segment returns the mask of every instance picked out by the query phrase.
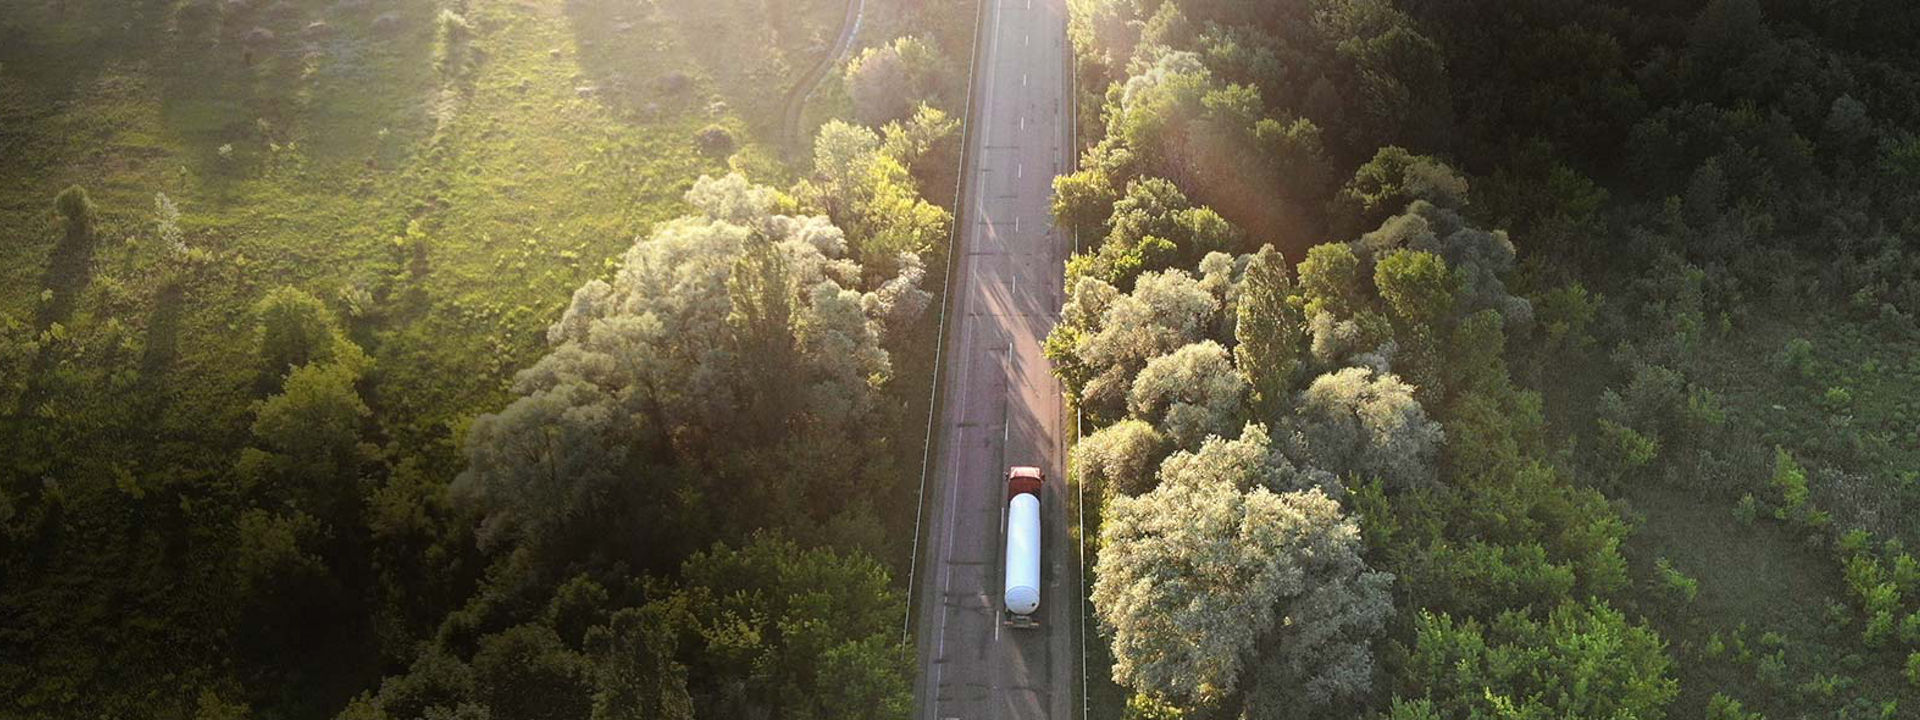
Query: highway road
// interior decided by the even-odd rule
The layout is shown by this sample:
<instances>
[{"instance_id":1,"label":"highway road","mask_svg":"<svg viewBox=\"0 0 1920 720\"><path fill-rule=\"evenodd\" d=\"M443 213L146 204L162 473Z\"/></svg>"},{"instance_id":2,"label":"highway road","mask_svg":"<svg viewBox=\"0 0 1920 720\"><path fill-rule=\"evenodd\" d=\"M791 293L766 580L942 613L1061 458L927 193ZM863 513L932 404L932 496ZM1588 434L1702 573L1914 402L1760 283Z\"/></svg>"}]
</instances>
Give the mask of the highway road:
<instances>
[{"instance_id":1,"label":"highway road","mask_svg":"<svg viewBox=\"0 0 1920 720\"><path fill-rule=\"evenodd\" d=\"M1062 270L1073 241L1049 223L1051 179L1071 166L1064 0L981 0L986 3L976 49L964 189L943 352L940 409L933 428L936 449L928 486L927 525L914 593L920 677L916 685L917 718L979 720L1077 717L1080 712L1079 644L1081 593L1076 546L1069 545L1068 495L1063 472L1066 418L1060 389L1041 350L1044 338L1055 323L1062 303ZM1001 627L1004 477L1008 465L1034 465L1044 469L1041 606L1038 630Z\"/></svg>"}]
</instances>

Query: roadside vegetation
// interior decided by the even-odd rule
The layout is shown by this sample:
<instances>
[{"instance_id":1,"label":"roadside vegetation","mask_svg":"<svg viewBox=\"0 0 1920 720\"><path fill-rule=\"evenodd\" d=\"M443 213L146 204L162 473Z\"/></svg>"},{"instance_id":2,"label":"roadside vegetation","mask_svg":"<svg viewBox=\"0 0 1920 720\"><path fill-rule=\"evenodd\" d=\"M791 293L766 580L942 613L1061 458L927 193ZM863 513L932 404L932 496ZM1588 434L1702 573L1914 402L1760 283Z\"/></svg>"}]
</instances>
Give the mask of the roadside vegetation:
<instances>
[{"instance_id":1,"label":"roadside vegetation","mask_svg":"<svg viewBox=\"0 0 1920 720\"><path fill-rule=\"evenodd\" d=\"M1739 0L1664 5L1632 2L1436 3L1330 0L1278 4L1175 0L1081 0L1069 4L1083 112L1081 170L1056 180L1055 218L1090 247L1066 267L1070 293L1047 351L1090 427L1071 457L1074 478L1102 500L1093 600L1113 679L1094 694L1102 713L1131 717L1899 718L1915 709L1913 612L1914 392L1914 96L1913 12L1888 2L1814 6Z\"/></svg>"},{"instance_id":2,"label":"roadside vegetation","mask_svg":"<svg viewBox=\"0 0 1920 720\"><path fill-rule=\"evenodd\" d=\"M833 55L849 5L839 0L41 0L0 4L0 616L0 716L30 718L897 718L911 714L914 652L898 638L939 300L952 227L977 2L869 0L845 55ZM1086 426L1068 460L1087 497L1096 715L1121 718L1619 719L1903 718L1920 709L1920 125L1920 12L1899 1L1069 0L1081 162L1055 183L1054 220L1082 241L1046 351Z\"/></svg>"},{"instance_id":3,"label":"roadside vegetation","mask_svg":"<svg viewBox=\"0 0 1920 720\"><path fill-rule=\"evenodd\" d=\"M900 716L908 710L911 650L898 643L910 494L925 393L932 312L949 230L960 93L942 91L884 119L835 110L816 152L782 147L779 98L827 53L848 7L841 2L155 1L122 3L24 3L0 9L0 227L0 449L1 693L6 717L351 718L486 717ZM941 66L923 82L964 88L964 68ZM885 29L902 36L934 33L907 14Z\"/></svg>"}]
</instances>

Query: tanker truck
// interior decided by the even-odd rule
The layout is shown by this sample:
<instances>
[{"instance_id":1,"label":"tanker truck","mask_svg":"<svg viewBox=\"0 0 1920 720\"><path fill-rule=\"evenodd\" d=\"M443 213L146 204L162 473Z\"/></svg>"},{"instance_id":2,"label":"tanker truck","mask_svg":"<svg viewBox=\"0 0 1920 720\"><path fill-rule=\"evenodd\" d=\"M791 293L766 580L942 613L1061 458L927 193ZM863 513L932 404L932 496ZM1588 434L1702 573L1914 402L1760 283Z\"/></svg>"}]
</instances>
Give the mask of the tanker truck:
<instances>
[{"instance_id":1,"label":"tanker truck","mask_svg":"<svg viewBox=\"0 0 1920 720\"><path fill-rule=\"evenodd\" d=\"M1007 627L1032 628L1040 626L1036 616L1039 605L1041 546L1040 495L1045 479L1038 467L1014 466L1008 470L1005 530L1003 621Z\"/></svg>"}]
</instances>

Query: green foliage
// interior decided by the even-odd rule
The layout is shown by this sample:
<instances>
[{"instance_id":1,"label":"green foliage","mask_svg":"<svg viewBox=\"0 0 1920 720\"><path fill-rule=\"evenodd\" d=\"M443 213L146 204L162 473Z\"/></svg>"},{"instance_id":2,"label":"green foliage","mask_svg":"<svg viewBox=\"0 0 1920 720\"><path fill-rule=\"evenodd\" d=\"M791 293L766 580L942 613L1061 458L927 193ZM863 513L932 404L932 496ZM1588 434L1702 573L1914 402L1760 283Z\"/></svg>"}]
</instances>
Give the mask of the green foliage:
<instances>
[{"instance_id":1,"label":"green foliage","mask_svg":"<svg viewBox=\"0 0 1920 720\"><path fill-rule=\"evenodd\" d=\"M1764 716L1758 712L1749 712L1745 710L1741 702L1725 694L1716 692L1708 702L1706 720L1765 720Z\"/></svg>"},{"instance_id":2,"label":"green foliage","mask_svg":"<svg viewBox=\"0 0 1920 720\"><path fill-rule=\"evenodd\" d=\"M1608 420L1599 420L1604 450L1608 453L1616 473L1632 472L1643 468L1653 461L1659 451L1659 441L1642 434L1633 428Z\"/></svg>"},{"instance_id":3,"label":"green foliage","mask_svg":"<svg viewBox=\"0 0 1920 720\"><path fill-rule=\"evenodd\" d=\"M1270 707L1286 696L1315 709L1365 692L1371 674L1370 637L1381 630L1391 611L1386 592L1393 576L1368 570L1361 558L1358 534L1333 501L1316 489L1277 493L1268 486L1286 474L1268 465L1265 433L1250 425L1239 442L1210 441L1196 453L1178 453L1163 466L1158 486L1140 497L1114 497L1106 511L1092 600L1102 626L1114 637L1115 679L1156 700L1187 709L1217 704L1244 688L1250 707ZM1262 647L1281 648L1276 654L1259 652Z\"/></svg>"},{"instance_id":4,"label":"green foliage","mask_svg":"<svg viewBox=\"0 0 1920 720\"><path fill-rule=\"evenodd\" d=\"M1162 178L1145 178L1129 182L1124 194L1113 202L1108 234L1093 251L1076 255L1068 262L1067 275L1070 281L1083 277L1096 278L1120 288L1128 288L1141 273L1197 264L1208 253L1229 249L1238 243L1238 232L1210 208L1193 206L1177 186Z\"/></svg>"},{"instance_id":5,"label":"green foliage","mask_svg":"<svg viewBox=\"0 0 1920 720\"><path fill-rule=\"evenodd\" d=\"M1400 147L1386 146L1379 149L1369 161L1356 170L1354 176L1334 197L1330 211L1333 217L1337 237L1353 236L1377 226L1389 217L1402 212L1413 200L1425 200L1441 207L1458 209L1467 203L1468 187L1467 180L1449 166L1430 156L1415 155Z\"/></svg>"},{"instance_id":6,"label":"green foliage","mask_svg":"<svg viewBox=\"0 0 1920 720\"><path fill-rule=\"evenodd\" d=\"M1679 689L1668 673L1670 664L1658 635L1645 626L1628 622L1624 615L1602 603L1566 603L1537 620L1523 612L1506 612L1487 625L1471 619L1459 621L1446 614L1422 613L1415 622L1416 637L1408 659L1409 671L1397 697L1428 700L1442 717L1496 716L1577 718L1660 717Z\"/></svg>"},{"instance_id":7,"label":"green foliage","mask_svg":"<svg viewBox=\"0 0 1920 720\"><path fill-rule=\"evenodd\" d=\"M284 390L260 404L252 429L258 447L242 454L238 474L265 494L323 517L337 517L358 502L362 494L361 465L375 452L361 442L362 430L371 412L354 388L359 374L352 368L340 364L298 366L286 378Z\"/></svg>"},{"instance_id":8,"label":"green foliage","mask_svg":"<svg viewBox=\"0 0 1920 720\"><path fill-rule=\"evenodd\" d=\"M1804 338L1790 339L1773 359L1775 366L1790 373L1797 379L1812 379L1814 354L1812 344Z\"/></svg>"},{"instance_id":9,"label":"green foliage","mask_svg":"<svg viewBox=\"0 0 1920 720\"><path fill-rule=\"evenodd\" d=\"M1236 307L1234 356L1236 367L1246 376L1251 393L1250 402L1258 419L1274 418L1289 404L1294 388L1303 338L1304 324L1298 308L1291 302L1292 286L1285 258L1269 244L1250 256L1245 270Z\"/></svg>"},{"instance_id":10,"label":"green foliage","mask_svg":"<svg viewBox=\"0 0 1920 720\"><path fill-rule=\"evenodd\" d=\"M1692 604L1698 596L1698 581L1674 568L1667 558L1661 557L1656 560L1656 572L1663 591L1671 598L1686 604Z\"/></svg>"},{"instance_id":11,"label":"green foliage","mask_svg":"<svg viewBox=\"0 0 1920 720\"><path fill-rule=\"evenodd\" d=\"M1056 225L1081 238L1092 240L1106 236L1107 221L1120 194L1105 173L1095 167L1054 177L1051 204L1051 214Z\"/></svg>"},{"instance_id":12,"label":"green foliage","mask_svg":"<svg viewBox=\"0 0 1920 720\"><path fill-rule=\"evenodd\" d=\"M1915 687L1920 687L1920 652L1913 652L1908 655L1905 662L1904 673L1906 678L1911 685Z\"/></svg>"},{"instance_id":13,"label":"green foliage","mask_svg":"<svg viewBox=\"0 0 1920 720\"><path fill-rule=\"evenodd\" d=\"M358 349L342 336L331 313L318 298L297 288L282 286L270 292L256 304L256 355L259 368L269 376L277 378L300 366L338 362L351 368L364 364Z\"/></svg>"},{"instance_id":14,"label":"green foliage","mask_svg":"<svg viewBox=\"0 0 1920 720\"><path fill-rule=\"evenodd\" d=\"M1734 519L1744 526L1751 526L1759 515L1759 502L1752 493L1745 493L1737 502L1733 510Z\"/></svg>"},{"instance_id":15,"label":"green foliage","mask_svg":"<svg viewBox=\"0 0 1920 720\"><path fill-rule=\"evenodd\" d=\"M66 225L68 238L77 238L84 242L91 242L96 220L97 208L86 189L78 185L71 185L58 194L55 199L54 206Z\"/></svg>"},{"instance_id":16,"label":"green foliage","mask_svg":"<svg viewBox=\"0 0 1920 720\"><path fill-rule=\"evenodd\" d=\"M1358 259L1350 247L1343 244L1322 244L1311 248L1299 267L1299 287L1305 302L1304 311L1309 318L1325 313L1340 318L1353 317L1365 304L1360 292Z\"/></svg>"},{"instance_id":17,"label":"green foliage","mask_svg":"<svg viewBox=\"0 0 1920 720\"><path fill-rule=\"evenodd\" d=\"M1773 473L1769 482L1770 487L1779 492L1780 504L1775 513L1777 519L1804 522L1812 516L1809 504L1809 493L1805 472L1793 456L1783 447L1776 447Z\"/></svg>"},{"instance_id":18,"label":"green foliage","mask_svg":"<svg viewBox=\"0 0 1920 720\"><path fill-rule=\"evenodd\" d=\"M852 99L855 115L864 124L875 126L908 118L921 104L941 104L946 94L946 69L950 61L929 39L919 36L901 36L888 43L868 47L848 61L845 72L846 94Z\"/></svg>"}]
</instances>

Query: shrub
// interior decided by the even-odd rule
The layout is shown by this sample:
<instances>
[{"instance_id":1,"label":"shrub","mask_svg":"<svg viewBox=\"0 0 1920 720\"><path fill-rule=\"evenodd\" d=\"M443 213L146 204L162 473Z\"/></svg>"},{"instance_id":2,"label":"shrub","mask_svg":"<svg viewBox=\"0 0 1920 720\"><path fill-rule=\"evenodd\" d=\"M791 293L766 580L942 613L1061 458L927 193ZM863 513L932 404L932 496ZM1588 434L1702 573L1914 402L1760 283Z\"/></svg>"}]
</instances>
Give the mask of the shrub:
<instances>
[{"instance_id":1,"label":"shrub","mask_svg":"<svg viewBox=\"0 0 1920 720\"><path fill-rule=\"evenodd\" d=\"M1697 598L1698 590L1698 581L1675 569L1667 558L1661 557L1656 560L1656 569L1664 592L1683 603L1691 603Z\"/></svg>"},{"instance_id":2,"label":"shrub","mask_svg":"<svg viewBox=\"0 0 1920 720\"><path fill-rule=\"evenodd\" d=\"M1878 648L1883 647L1893 634L1895 625L1893 615L1886 611L1879 611L1872 614L1868 619L1863 628L1862 637L1863 644L1870 648Z\"/></svg>"},{"instance_id":3,"label":"shrub","mask_svg":"<svg viewBox=\"0 0 1920 720\"><path fill-rule=\"evenodd\" d=\"M1796 338L1787 342L1780 352L1773 357L1776 368L1784 372L1789 372L1802 379L1812 376L1813 351L1812 344L1803 338Z\"/></svg>"},{"instance_id":4,"label":"shrub","mask_svg":"<svg viewBox=\"0 0 1920 720\"><path fill-rule=\"evenodd\" d=\"M1913 652L1908 655L1905 668L1905 675L1911 685L1916 687L1920 687L1920 652Z\"/></svg>"},{"instance_id":5,"label":"shrub","mask_svg":"<svg viewBox=\"0 0 1920 720\"><path fill-rule=\"evenodd\" d=\"M1756 678L1766 685L1776 689L1784 686L1785 680L1786 666L1784 656L1786 652L1782 649L1769 654L1761 655L1758 660L1755 667Z\"/></svg>"},{"instance_id":6,"label":"shrub","mask_svg":"<svg viewBox=\"0 0 1920 720\"><path fill-rule=\"evenodd\" d=\"M1849 557L1863 552L1871 545L1871 534L1864 529L1856 528L1841 535L1837 542L1840 552L1844 555Z\"/></svg>"},{"instance_id":7,"label":"shrub","mask_svg":"<svg viewBox=\"0 0 1920 720\"><path fill-rule=\"evenodd\" d=\"M1827 389L1822 398L1822 404L1829 412L1840 413L1850 408L1852 400L1851 392L1843 387L1834 386Z\"/></svg>"},{"instance_id":8,"label":"shrub","mask_svg":"<svg viewBox=\"0 0 1920 720\"><path fill-rule=\"evenodd\" d=\"M701 152L711 157L724 157L731 154L736 146L736 140L728 129L717 124L710 124L696 134L695 140Z\"/></svg>"},{"instance_id":9,"label":"shrub","mask_svg":"<svg viewBox=\"0 0 1920 720\"><path fill-rule=\"evenodd\" d=\"M96 207L85 189L78 185L71 185L60 193L55 200L55 208L65 220L70 235L78 235L90 239L96 212Z\"/></svg>"},{"instance_id":10,"label":"shrub","mask_svg":"<svg viewBox=\"0 0 1920 720\"><path fill-rule=\"evenodd\" d=\"M1763 716L1757 712L1746 712L1739 701L1720 693L1716 693L1710 700L1707 711L1706 720L1764 720Z\"/></svg>"},{"instance_id":11,"label":"shrub","mask_svg":"<svg viewBox=\"0 0 1920 720\"><path fill-rule=\"evenodd\" d=\"M1742 526L1751 526L1757 518L1759 508L1757 499L1751 493L1747 493L1737 502L1733 510L1734 517Z\"/></svg>"},{"instance_id":12,"label":"shrub","mask_svg":"<svg viewBox=\"0 0 1920 720\"><path fill-rule=\"evenodd\" d=\"M1804 522L1807 518L1807 502L1809 494L1804 470L1785 448L1776 446L1775 469L1769 484L1780 492L1781 506L1775 513L1776 518L1782 520L1792 519Z\"/></svg>"}]
</instances>

